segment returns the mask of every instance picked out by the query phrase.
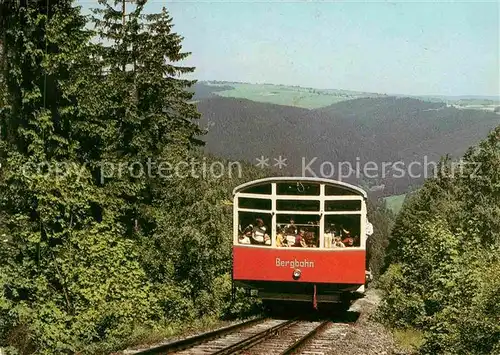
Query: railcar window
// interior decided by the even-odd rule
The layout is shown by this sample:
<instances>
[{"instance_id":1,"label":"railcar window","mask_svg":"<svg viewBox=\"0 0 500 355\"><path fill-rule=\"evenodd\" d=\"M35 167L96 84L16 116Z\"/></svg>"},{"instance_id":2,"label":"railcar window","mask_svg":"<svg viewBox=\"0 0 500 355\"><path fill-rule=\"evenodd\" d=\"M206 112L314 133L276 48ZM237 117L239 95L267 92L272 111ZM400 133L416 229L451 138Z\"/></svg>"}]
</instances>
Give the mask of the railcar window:
<instances>
[{"instance_id":1,"label":"railcar window","mask_svg":"<svg viewBox=\"0 0 500 355\"><path fill-rule=\"evenodd\" d=\"M320 201L316 201L314 200L310 201L304 200L277 200L276 204L278 212L279 211L320 211Z\"/></svg>"},{"instance_id":2,"label":"railcar window","mask_svg":"<svg viewBox=\"0 0 500 355\"><path fill-rule=\"evenodd\" d=\"M349 189L336 186L326 185L325 188L325 195L329 196L338 195L340 196L345 195L356 195L360 194L356 192Z\"/></svg>"},{"instance_id":3,"label":"railcar window","mask_svg":"<svg viewBox=\"0 0 500 355\"><path fill-rule=\"evenodd\" d=\"M320 215L299 215L277 214L276 224L276 247L319 247L319 229Z\"/></svg>"},{"instance_id":4,"label":"railcar window","mask_svg":"<svg viewBox=\"0 0 500 355\"><path fill-rule=\"evenodd\" d=\"M271 214L251 212L239 212L238 241L239 244L250 244L262 246L271 246L271 230L272 216Z\"/></svg>"},{"instance_id":5,"label":"railcar window","mask_svg":"<svg viewBox=\"0 0 500 355\"><path fill-rule=\"evenodd\" d=\"M262 194L268 194L270 195L272 191L271 184L269 183L267 184L263 184L249 187L241 191L245 193Z\"/></svg>"},{"instance_id":6,"label":"railcar window","mask_svg":"<svg viewBox=\"0 0 500 355\"><path fill-rule=\"evenodd\" d=\"M315 196L319 196L320 192L320 184L310 183L295 182L293 183L277 183L277 195L300 195Z\"/></svg>"},{"instance_id":7,"label":"railcar window","mask_svg":"<svg viewBox=\"0 0 500 355\"><path fill-rule=\"evenodd\" d=\"M363 202L359 193L355 190L348 187L324 185L325 196L321 194L320 183L298 181L294 182L286 182L280 181L252 186L240 191L243 195L237 196L236 207L235 211L238 215L238 231L235 243L242 244L250 244L261 247L316 248L322 247L329 248L339 248L360 247L362 243L361 236L361 221ZM332 196L346 196L346 201ZM275 191L276 195L271 194Z\"/></svg>"},{"instance_id":8,"label":"railcar window","mask_svg":"<svg viewBox=\"0 0 500 355\"><path fill-rule=\"evenodd\" d=\"M333 201L325 201L325 211L360 211L361 209L361 201L359 200L348 200L344 201L340 200L337 200Z\"/></svg>"},{"instance_id":9,"label":"railcar window","mask_svg":"<svg viewBox=\"0 0 500 355\"><path fill-rule=\"evenodd\" d=\"M271 210L272 206L271 200L265 199L249 198L245 198L239 197L238 202L239 202L238 206L239 208L252 209L267 210Z\"/></svg>"},{"instance_id":10,"label":"railcar window","mask_svg":"<svg viewBox=\"0 0 500 355\"><path fill-rule=\"evenodd\" d=\"M325 218L325 227L324 232L325 248L359 247L360 243L361 219L360 215L327 215Z\"/></svg>"}]
</instances>

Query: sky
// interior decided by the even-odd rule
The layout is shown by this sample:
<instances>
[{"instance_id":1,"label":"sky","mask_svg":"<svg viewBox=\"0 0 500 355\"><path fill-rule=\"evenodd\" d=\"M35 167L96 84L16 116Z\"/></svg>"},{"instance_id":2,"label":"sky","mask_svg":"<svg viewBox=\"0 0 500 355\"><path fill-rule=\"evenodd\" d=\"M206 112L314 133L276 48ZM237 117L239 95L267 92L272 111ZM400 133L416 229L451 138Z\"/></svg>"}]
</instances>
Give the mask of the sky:
<instances>
[{"instance_id":1,"label":"sky","mask_svg":"<svg viewBox=\"0 0 500 355\"><path fill-rule=\"evenodd\" d=\"M146 12L159 12L164 5L173 17L175 31L184 37L183 49L193 54L184 63L197 69L192 77L201 80L215 80L293 85L327 89L340 89L393 94L424 95L469 95L500 96L500 3L496 1L484 2L407 2L313 1L288 1L272 0L262 1L150 0L146 8ZM86 9L96 4L96 0L79 0Z\"/></svg>"}]
</instances>

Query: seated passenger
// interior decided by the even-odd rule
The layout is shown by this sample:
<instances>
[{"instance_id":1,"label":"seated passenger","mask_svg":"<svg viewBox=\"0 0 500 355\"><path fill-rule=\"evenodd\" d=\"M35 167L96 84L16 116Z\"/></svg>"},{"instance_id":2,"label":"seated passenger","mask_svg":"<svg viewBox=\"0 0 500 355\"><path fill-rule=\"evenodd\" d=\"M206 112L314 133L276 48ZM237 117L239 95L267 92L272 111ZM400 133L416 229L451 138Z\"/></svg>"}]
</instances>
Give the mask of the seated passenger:
<instances>
[{"instance_id":1,"label":"seated passenger","mask_svg":"<svg viewBox=\"0 0 500 355\"><path fill-rule=\"evenodd\" d=\"M290 224L287 225L286 228L287 231L292 231L293 235L296 235L298 232L297 226L295 225L293 217L291 220L290 218Z\"/></svg>"},{"instance_id":2,"label":"seated passenger","mask_svg":"<svg viewBox=\"0 0 500 355\"><path fill-rule=\"evenodd\" d=\"M354 239L351 237L349 232L347 230L346 233L342 242L345 246L350 247L354 246Z\"/></svg>"},{"instance_id":3,"label":"seated passenger","mask_svg":"<svg viewBox=\"0 0 500 355\"><path fill-rule=\"evenodd\" d=\"M350 231L344 228L342 224L340 230L340 235L344 237L347 237L345 236L350 235Z\"/></svg>"},{"instance_id":4,"label":"seated passenger","mask_svg":"<svg viewBox=\"0 0 500 355\"><path fill-rule=\"evenodd\" d=\"M297 247L307 247L307 244L305 238L305 231L301 229L295 239L295 244L292 246Z\"/></svg>"},{"instance_id":5,"label":"seated passenger","mask_svg":"<svg viewBox=\"0 0 500 355\"><path fill-rule=\"evenodd\" d=\"M355 235L353 239L353 246L360 246L360 239L359 235Z\"/></svg>"},{"instance_id":6,"label":"seated passenger","mask_svg":"<svg viewBox=\"0 0 500 355\"><path fill-rule=\"evenodd\" d=\"M307 233L306 231L304 238L308 247L317 247L317 244L315 238L314 233L310 231L308 231Z\"/></svg>"},{"instance_id":7,"label":"seated passenger","mask_svg":"<svg viewBox=\"0 0 500 355\"><path fill-rule=\"evenodd\" d=\"M286 246L290 247L295 245L296 240L296 236L295 229L294 227L287 227L285 230L285 240Z\"/></svg>"},{"instance_id":8,"label":"seated passenger","mask_svg":"<svg viewBox=\"0 0 500 355\"><path fill-rule=\"evenodd\" d=\"M284 247L286 246L285 243L284 237L280 232L278 235L277 233L276 240L276 247Z\"/></svg>"},{"instance_id":9,"label":"seated passenger","mask_svg":"<svg viewBox=\"0 0 500 355\"><path fill-rule=\"evenodd\" d=\"M256 224L253 228L252 235L252 243L255 244L266 245L264 244L270 245L270 238L268 234L266 232L266 228L262 219L258 218L257 217L255 225Z\"/></svg>"},{"instance_id":10,"label":"seated passenger","mask_svg":"<svg viewBox=\"0 0 500 355\"><path fill-rule=\"evenodd\" d=\"M240 226L240 231L238 239L238 242L241 244L251 244L251 238L253 230L253 226L254 225L250 224L242 231Z\"/></svg>"},{"instance_id":11,"label":"seated passenger","mask_svg":"<svg viewBox=\"0 0 500 355\"><path fill-rule=\"evenodd\" d=\"M331 224L330 225L330 230L333 235L338 236L340 234L340 230L338 226L334 223L333 223Z\"/></svg>"},{"instance_id":12,"label":"seated passenger","mask_svg":"<svg viewBox=\"0 0 500 355\"><path fill-rule=\"evenodd\" d=\"M344 248L345 246L346 245L342 242L340 237L334 237L334 240L332 246L334 248Z\"/></svg>"},{"instance_id":13,"label":"seated passenger","mask_svg":"<svg viewBox=\"0 0 500 355\"><path fill-rule=\"evenodd\" d=\"M241 244L251 244L250 237L251 233L250 235L246 234L241 234L239 237L238 242Z\"/></svg>"},{"instance_id":14,"label":"seated passenger","mask_svg":"<svg viewBox=\"0 0 500 355\"><path fill-rule=\"evenodd\" d=\"M282 229L280 228L277 229L276 242L276 246L279 247L283 247L287 246L283 233Z\"/></svg>"}]
</instances>

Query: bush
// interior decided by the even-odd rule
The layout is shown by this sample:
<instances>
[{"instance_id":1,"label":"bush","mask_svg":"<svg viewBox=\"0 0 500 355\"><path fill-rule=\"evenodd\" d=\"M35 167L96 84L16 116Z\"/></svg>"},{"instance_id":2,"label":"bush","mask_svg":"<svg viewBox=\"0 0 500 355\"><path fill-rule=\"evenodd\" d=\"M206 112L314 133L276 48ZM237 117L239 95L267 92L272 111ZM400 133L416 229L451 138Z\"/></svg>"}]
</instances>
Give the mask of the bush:
<instances>
[{"instance_id":1,"label":"bush","mask_svg":"<svg viewBox=\"0 0 500 355\"><path fill-rule=\"evenodd\" d=\"M446 158L442 163L443 168L437 177L426 181L422 189L407 202L397 219L391 235L388 257L389 266L381 279L380 285L386 293L378 315L388 324L395 327L413 327L425 332L425 340L420 349L422 354L488 354L498 352L500 348L500 272L499 261L500 239L500 126L485 140L469 150L464 157L464 170L460 176L450 176Z\"/></svg>"}]
</instances>

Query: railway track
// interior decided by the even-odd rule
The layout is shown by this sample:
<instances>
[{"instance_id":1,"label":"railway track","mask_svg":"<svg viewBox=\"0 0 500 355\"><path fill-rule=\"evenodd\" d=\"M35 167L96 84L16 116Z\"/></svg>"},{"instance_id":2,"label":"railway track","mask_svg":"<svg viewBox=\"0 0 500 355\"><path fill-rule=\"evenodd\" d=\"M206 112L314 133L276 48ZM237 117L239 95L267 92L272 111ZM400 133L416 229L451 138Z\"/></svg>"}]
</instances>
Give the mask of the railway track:
<instances>
[{"instance_id":1,"label":"railway track","mask_svg":"<svg viewBox=\"0 0 500 355\"><path fill-rule=\"evenodd\" d=\"M305 354L312 355L327 354L331 349L333 340L338 340L338 337L347 334L356 321L336 322L329 320L302 320L297 318L289 320L260 318L235 325L163 345L135 353L139 354L165 354L188 355L218 355L237 354L274 355Z\"/></svg>"}]
</instances>

